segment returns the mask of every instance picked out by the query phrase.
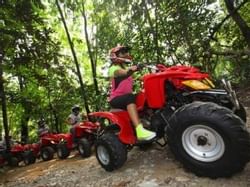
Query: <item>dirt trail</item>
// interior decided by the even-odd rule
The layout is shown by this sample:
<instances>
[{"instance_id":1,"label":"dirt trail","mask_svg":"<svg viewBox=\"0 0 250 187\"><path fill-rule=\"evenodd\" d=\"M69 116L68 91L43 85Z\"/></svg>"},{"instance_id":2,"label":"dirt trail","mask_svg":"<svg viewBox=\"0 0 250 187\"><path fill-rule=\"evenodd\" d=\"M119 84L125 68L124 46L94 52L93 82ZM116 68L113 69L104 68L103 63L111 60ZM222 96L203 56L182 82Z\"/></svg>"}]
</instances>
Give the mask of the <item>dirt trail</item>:
<instances>
[{"instance_id":1,"label":"dirt trail","mask_svg":"<svg viewBox=\"0 0 250 187\"><path fill-rule=\"evenodd\" d=\"M250 186L250 163L248 164L243 172L237 174L230 178L221 178L214 180L204 177L198 177L188 171L185 171L180 163L176 161L167 146L163 148L155 144L146 151L142 151L138 148L134 148L128 155L128 159L124 166L120 169L111 173L104 171L98 163L93 153L91 157L86 159L81 158L78 154L74 154L69 158L65 160L61 160L55 159L47 162L39 161L32 165L28 166L21 166L17 168L8 169L4 172L2 169L0 172L0 187L12 187L16 186L21 187L42 187L63 186L67 187L76 186L98 186L127 187L131 186L146 187L169 186L183 187L190 186L198 186L227 187ZM248 127L250 127L250 107L247 108L248 116Z\"/></svg>"},{"instance_id":2,"label":"dirt trail","mask_svg":"<svg viewBox=\"0 0 250 187\"><path fill-rule=\"evenodd\" d=\"M220 187L237 186L250 186L250 164L248 164L244 171L230 178L222 178L214 180L207 178L194 176L194 174L184 170L181 164L175 160L169 150L162 150L158 146L154 146L147 151L142 151L136 148L130 152L126 164L120 169L111 173L104 171L97 162L94 155L87 159L83 159L79 156L74 156L65 160L59 160L55 159L48 162L39 162L33 165L21 167L9 170L5 174L0 177L1 186L6 186L10 187L12 186L26 187L63 186L67 187L74 186L111 186L115 187L136 186L142 187L167 186L216 186Z\"/></svg>"}]
</instances>

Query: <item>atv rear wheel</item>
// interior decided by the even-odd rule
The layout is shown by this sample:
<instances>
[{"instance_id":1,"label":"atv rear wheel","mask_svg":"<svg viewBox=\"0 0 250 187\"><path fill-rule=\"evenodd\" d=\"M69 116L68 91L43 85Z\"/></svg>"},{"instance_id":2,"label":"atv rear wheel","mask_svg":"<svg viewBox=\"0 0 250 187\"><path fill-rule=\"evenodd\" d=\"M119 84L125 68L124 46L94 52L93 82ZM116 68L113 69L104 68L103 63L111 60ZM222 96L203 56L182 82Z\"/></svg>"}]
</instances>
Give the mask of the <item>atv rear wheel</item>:
<instances>
[{"instance_id":1,"label":"atv rear wheel","mask_svg":"<svg viewBox=\"0 0 250 187\"><path fill-rule=\"evenodd\" d=\"M62 159L66 159L70 154L70 150L68 149L66 144L64 143L59 143L57 146L57 154L58 158Z\"/></svg>"},{"instance_id":2,"label":"atv rear wheel","mask_svg":"<svg viewBox=\"0 0 250 187\"><path fill-rule=\"evenodd\" d=\"M43 147L41 150L41 157L43 161L47 161L53 159L54 155L54 149L52 147L48 146L47 147Z\"/></svg>"},{"instance_id":3,"label":"atv rear wheel","mask_svg":"<svg viewBox=\"0 0 250 187\"><path fill-rule=\"evenodd\" d=\"M91 145L89 141L85 138L83 138L79 140L78 145L78 150L81 156L85 158L85 157L89 157L91 154Z\"/></svg>"},{"instance_id":4,"label":"atv rear wheel","mask_svg":"<svg viewBox=\"0 0 250 187\"><path fill-rule=\"evenodd\" d=\"M103 168L107 171L112 171L119 168L124 164L127 159L127 150L126 146L122 143L121 142L116 135L112 134L105 134L97 140L96 145L96 156L98 161Z\"/></svg>"},{"instance_id":5,"label":"atv rear wheel","mask_svg":"<svg viewBox=\"0 0 250 187\"><path fill-rule=\"evenodd\" d=\"M190 170L199 176L207 176L212 178L223 177L228 177L244 169L244 168L250 157L250 136L244 125L242 120L235 116L232 111L229 110L214 103L210 103L194 102L178 109L169 120L169 126L167 129L167 137L170 148L178 160L181 161L185 168Z\"/></svg>"},{"instance_id":6,"label":"atv rear wheel","mask_svg":"<svg viewBox=\"0 0 250 187\"><path fill-rule=\"evenodd\" d=\"M23 161L25 165L27 165L35 163L36 159L36 158L33 153L32 151L26 151L28 152L24 152L23 155Z\"/></svg>"},{"instance_id":7,"label":"atv rear wheel","mask_svg":"<svg viewBox=\"0 0 250 187\"><path fill-rule=\"evenodd\" d=\"M8 165L13 167L17 167L19 165L19 161L17 157L13 156L11 156L8 160Z\"/></svg>"}]
</instances>

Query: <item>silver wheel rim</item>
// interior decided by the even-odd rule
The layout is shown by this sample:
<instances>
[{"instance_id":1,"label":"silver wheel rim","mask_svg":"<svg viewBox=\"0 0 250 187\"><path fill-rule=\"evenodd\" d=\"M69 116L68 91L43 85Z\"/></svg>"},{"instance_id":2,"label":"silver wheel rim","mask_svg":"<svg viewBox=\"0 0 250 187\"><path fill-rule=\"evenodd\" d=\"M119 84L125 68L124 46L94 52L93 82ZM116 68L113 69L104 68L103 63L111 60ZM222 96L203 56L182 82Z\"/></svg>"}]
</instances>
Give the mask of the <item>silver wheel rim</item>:
<instances>
[{"instance_id":1,"label":"silver wheel rim","mask_svg":"<svg viewBox=\"0 0 250 187\"><path fill-rule=\"evenodd\" d=\"M199 161L208 162L212 162L217 160L221 158L225 151L225 145L223 140L221 136L213 129L207 126L203 125L193 125L188 128L183 132L182 137L182 144L185 150L190 156Z\"/></svg>"},{"instance_id":2,"label":"silver wheel rim","mask_svg":"<svg viewBox=\"0 0 250 187\"><path fill-rule=\"evenodd\" d=\"M24 160L25 165L28 165L29 164L29 160L30 159L26 158Z\"/></svg>"},{"instance_id":3,"label":"silver wheel rim","mask_svg":"<svg viewBox=\"0 0 250 187\"><path fill-rule=\"evenodd\" d=\"M85 151L84 148L84 146L80 145L79 146L79 151L81 155L83 155Z\"/></svg>"},{"instance_id":4,"label":"silver wheel rim","mask_svg":"<svg viewBox=\"0 0 250 187\"><path fill-rule=\"evenodd\" d=\"M101 145L97 147L97 155L101 163L105 165L108 165L110 161L110 157L107 150L104 146Z\"/></svg>"},{"instance_id":5,"label":"silver wheel rim","mask_svg":"<svg viewBox=\"0 0 250 187\"><path fill-rule=\"evenodd\" d=\"M62 155L62 149L60 148L59 147L58 152L59 157L62 157L63 153Z\"/></svg>"},{"instance_id":6,"label":"silver wheel rim","mask_svg":"<svg viewBox=\"0 0 250 187\"><path fill-rule=\"evenodd\" d=\"M48 153L44 152L43 151L43 155L42 153L44 159L48 159L49 155L48 157Z\"/></svg>"}]
</instances>

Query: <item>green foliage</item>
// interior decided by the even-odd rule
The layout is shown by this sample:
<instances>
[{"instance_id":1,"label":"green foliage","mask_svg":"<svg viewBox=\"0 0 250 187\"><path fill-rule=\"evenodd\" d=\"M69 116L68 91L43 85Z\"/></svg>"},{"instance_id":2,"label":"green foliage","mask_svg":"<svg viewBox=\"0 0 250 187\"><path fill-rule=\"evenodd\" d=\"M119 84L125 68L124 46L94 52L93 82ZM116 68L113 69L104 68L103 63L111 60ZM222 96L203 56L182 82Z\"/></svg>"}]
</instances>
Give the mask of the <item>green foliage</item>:
<instances>
[{"instance_id":1,"label":"green foliage","mask_svg":"<svg viewBox=\"0 0 250 187\"><path fill-rule=\"evenodd\" d=\"M247 48L247 44L239 29L232 19L227 19L211 38L211 33L228 13L223 1L205 0L192 1L178 0L161 1L139 0L105 0L65 0L60 2L80 65L83 78L91 111L107 109L109 106L106 99L108 94L109 80L102 74L101 67L106 63L109 50L118 44L131 46L134 62L161 63L169 65L180 64L198 65L209 72L217 79L224 75L236 82L249 82L250 60L249 55L235 54L223 55L213 52L234 51L241 51ZM47 0L38 1L28 0L2 0L0 4L0 46L4 53L4 58L3 62L5 85L7 96L8 111L11 133L19 138L22 124L25 120L29 130L30 141L36 139L36 132L37 122L41 117L45 118L51 129L66 132L68 128L65 121L73 104L79 104L84 108L81 97L80 86L76 74L76 70L67 39L55 2ZM88 49L85 41L83 19L83 4L88 22L87 29L91 46L90 47L96 68L100 94L96 95L96 89L93 83L93 73L90 62ZM246 23L250 23L250 3L247 3L238 11ZM236 1L235 6L240 5L241 1Z\"/></svg>"}]
</instances>

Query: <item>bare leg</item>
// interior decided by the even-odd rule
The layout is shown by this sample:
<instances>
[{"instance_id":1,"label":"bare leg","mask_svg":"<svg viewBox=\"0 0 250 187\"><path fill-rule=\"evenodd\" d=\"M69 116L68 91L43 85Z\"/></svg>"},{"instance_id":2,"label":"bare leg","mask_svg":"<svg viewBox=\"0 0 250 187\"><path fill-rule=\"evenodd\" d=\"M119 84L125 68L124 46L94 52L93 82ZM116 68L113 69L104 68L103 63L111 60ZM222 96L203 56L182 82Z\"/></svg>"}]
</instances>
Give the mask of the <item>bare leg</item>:
<instances>
[{"instance_id":1,"label":"bare leg","mask_svg":"<svg viewBox=\"0 0 250 187\"><path fill-rule=\"evenodd\" d=\"M154 138L155 136L156 138L156 133L145 129L143 127L141 123L140 125L140 120L138 114L137 109L135 104L130 104L128 105L127 106L127 110L134 126L136 130L136 135L139 141L140 140L150 140Z\"/></svg>"},{"instance_id":2,"label":"bare leg","mask_svg":"<svg viewBox=\"0 0 250 187\"><path fill-rule=\"evenodd\" d=\"M137 127L138 124L140 124L140 120L138 116L138 112L137 111L136 106L133 102L132 104L127 105L127 110L129 114L130 118L131 119L134 126Z\"/></svg>"}]
</instances>

